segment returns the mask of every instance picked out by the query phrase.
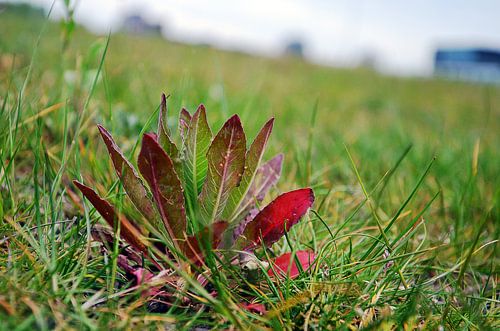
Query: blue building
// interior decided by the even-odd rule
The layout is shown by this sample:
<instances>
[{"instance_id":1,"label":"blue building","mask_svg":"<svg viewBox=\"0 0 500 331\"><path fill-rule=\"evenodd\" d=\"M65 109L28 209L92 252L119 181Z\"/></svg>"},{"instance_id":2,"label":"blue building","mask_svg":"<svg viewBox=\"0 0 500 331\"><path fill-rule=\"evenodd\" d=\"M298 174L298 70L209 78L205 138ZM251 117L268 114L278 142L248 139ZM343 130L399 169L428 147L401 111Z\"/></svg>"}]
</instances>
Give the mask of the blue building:
<instances>
[{"instance_id":1,"label":"blue building","mask_svg":"<svg viewBox=\"0 0 500 331\"><path fill-rule=\"evenodd\" d=\"M142 16L138 15L133 15L126 17L123 23L123 30L129 33L143 35L149 34L153 35L157 34L157 35L161 34L161 30L162 28L160 24L152 24L146 21Z\"/></svg>"},{"instance_id":2,"label":"blue building","mask_svg":"<svg viewBox=\"0 0 500 331\"><path fill-rule=\"evenodd\" d=\"M457 80L476 82L500 84L500 50L481 48L465 48L463 49L438 49L435 54L434 63L434 72L436 76Z\"/></svg>"}]
</instances>

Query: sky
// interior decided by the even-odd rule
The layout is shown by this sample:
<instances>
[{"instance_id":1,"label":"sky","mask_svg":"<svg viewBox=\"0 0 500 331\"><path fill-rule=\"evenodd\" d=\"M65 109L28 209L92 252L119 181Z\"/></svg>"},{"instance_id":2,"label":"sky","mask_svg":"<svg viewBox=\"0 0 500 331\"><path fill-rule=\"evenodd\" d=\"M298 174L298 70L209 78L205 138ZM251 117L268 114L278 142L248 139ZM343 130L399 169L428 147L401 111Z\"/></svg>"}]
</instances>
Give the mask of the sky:
<instances>
[{"instance_id":1,"label":"sky","mask_svg":"<svg viewBox=\"0 0 500 331\"><path fill-rule=\"evenodd\" d=\"M305 56L312 62L338 66L355 66L367 59L374 61L376 68L385 73L400 75L428 75L432 73L433 54L437 47L463 47L476 46L500 48L500 0L417 0L411 1L397 0L253 0L249 1L221 0L202 1L198 0L78 0L72 2L75 7L75 20L95 33L102 34L119 29L124 17L137 13L153 23L160 23L163 27L163 35L167 38L181 42L210 44L223 49L230 49L269 56L279 56L288 42L298 40L303 43ZM55 0L52 16L56 19L64 15L63 0ZM49 9L54 0L32 0L24 1Z\"/></svg>"}]
</instances>

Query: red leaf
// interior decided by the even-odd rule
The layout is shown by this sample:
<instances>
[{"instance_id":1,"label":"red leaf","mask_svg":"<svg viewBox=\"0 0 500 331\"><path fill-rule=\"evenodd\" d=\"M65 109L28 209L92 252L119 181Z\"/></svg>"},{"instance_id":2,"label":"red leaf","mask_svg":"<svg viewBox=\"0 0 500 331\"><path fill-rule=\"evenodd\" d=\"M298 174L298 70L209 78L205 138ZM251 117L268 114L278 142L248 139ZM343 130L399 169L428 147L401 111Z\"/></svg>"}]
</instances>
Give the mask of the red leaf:
<instances>
[{"instance_id":1,"label":"red leaf","mask_svg":"<svg viewBox=\"0 0 500 331\"><path fill-rule=\"evenodd\" d=\"M75 180L73 182L87 199L88 199L109 225L114 229L115 227L115 221L119 219L120 225L120 234L123 239L138 250L146 254L147 252L145 245L141 238L141 234L139 230L130 223L125 217L117 215L113 207L107 201L103 199L91 188Z\"/></svg>"},{"instance_id":2,"label":"red leaf","mask_svg":"<svg viewBox=\"0 0 500 331\"><path fill-rule=\"evenodd\" d=\"M155 275L150 270L140 267L131 267L126 256L120 254L117 258L117 264L125 273L127 278L133 281L135 287L144 286L145 290L141 291L141 296L145 298L153 297L163 293L161 285L157 285L153 286L150 284L154 281Z\"/></svg>"},{"instance_id":3,"label":"red leaf","mask_svg":"<svg viewBox=\"0 0 500 331\"><path fill-rule=\"evenodd\" d=\"M137 268L132 272L135 278L136 284L139 285L143 284L151 280L154 276L155 275L148 270L144 268Z\"/></svg>"},{"instance_id":4,"label":"red leaf","mask_svg":"<svg viewBox=\"0 0 500 331\"><path fill-rule=\"evenodd\" d=\"M269 276L287 277L294 278L299 276L300 272L295 259L292 253L287 253L278 257L271 261L271 265L267 272ZM304 271L308 269L314 262L315 258L315 254L310 251L306 251L298 251L294 254L299 261L301 266Z\"/></svg>"},{"instance_id":5,"label":"red leaf","mask_svg":"<svg viewBox=\"0 0 500 331\"><path fill-rule=\"evenodd\" d=\"M247 193L250 191L251 186L254 182L256 177L259 172L259 166L265 151L265 148L273 127L274 119L273 117L262 128L246 153L244 171L239 185L231 191L223 215L223 219L227 219L229 223L233 223L233 221L238 219L246 210L246 205L242 202L245 202Z\"/></svg>"},{"instance_id":6,"label":"red leaf","mask_svg":"<svg viewBox=\"0 0 500 331\"><path fill-rule=\"evenodd\" d=\"M267 312L264 304L260 303L241 303L240 306L245 309L251 312L260 314L262 315L266 313Z\"/></svg>"},{"instance_id":7,"label":"red leaf","mask_svg":"<svg viewBox=\"0 0 500 331\"><path fill-rule=\"evenodd\" d=\"M201 264L203 261L203 253L201 247L200 249L199 240L207 240L208 237L211 236L211 247L214 249L218 247L221 241L222 235L226 229L229 223L222 221L218 221L204 228L198 235L190 236L188 237L183 246L183 250L187 258L196 264Z\"/></svg>"},{"instance_id":8,"label":"red leaf","mask_svg":"<svg viewBox=\"0 0 500 331\"><path fill-rule=\"evenodd\" d=\"M243 238L251 243L245 244L247 250L260 244L262 236L265 245L268 246L280 239L292 226L296 224L312 205L314 201L314 194L311 188L305 188L282 194L267 206L248 224L243 232Z\"/></svg>"},{"instance_id":9,"label":"red leaf","mask_svg":"<svg viewBox=\"0 0 500 331\"><path fill-rule=\"evenodd\" d=\"M153 134L145 134L143 138L142 145L138 160L138 166L141 173L149 185L166 229L172 239L182 239L186 230L186 218L184 204L184 198L181 183L174 169L173 162L157 142Z\"/></svg>"},{"instance_id":10,"label":"red leaf","mask_svg":"<svg viewBox=\"0 0 500 331\"><path fill-rule=\"evenodd\" d=\"M147 192L143 184L135 170L128 160L124 156L120 149L116 144L111 135L103 126L99 125L98 126L99 131L105 143L112 160L115 169L118 176L122 182L124 188L132 202L143 215L150 221L158 219L158 215L154 209L152 203L148 197Z\"/></svg>"}]
</instances>

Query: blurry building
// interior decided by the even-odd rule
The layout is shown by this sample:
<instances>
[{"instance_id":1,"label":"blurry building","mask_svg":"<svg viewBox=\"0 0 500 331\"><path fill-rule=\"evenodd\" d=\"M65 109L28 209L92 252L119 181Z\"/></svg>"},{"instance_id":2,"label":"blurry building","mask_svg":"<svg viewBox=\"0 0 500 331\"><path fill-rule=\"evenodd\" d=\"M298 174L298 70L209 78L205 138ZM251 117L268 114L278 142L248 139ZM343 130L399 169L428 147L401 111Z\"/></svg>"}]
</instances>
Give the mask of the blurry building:
<instances>
[{"instance_id":1,"label":"blurry building","mask_svg":"<svg viewBox=\"0 0 500 331\"><path fill-rule=\"evenodd\" d=\"M357 65L358 67L367 69L371 70L375 70L377 66L377 57L375 53L370 51L366 51L361 53L359 61Z\"/></svg>"},{"instance_id":2,"label":"blurry building","mask_svg":"<svg viewBox=\"0 0 500 331\"><path fill-rule=\"evenodd\" d=\"M123 30L126 32L136 34L161 34L161 25L157 24L152 24L144 20L143 16L137 15L132 15L125 18L123 25Z\"/></svg>"},{"instance_id":3,"label":"blurry building","mask_svg":"<svg viewBox=\"0 0 500 331\"><path fill-rule=\"evenodd\" d=\"M304 46L302 42L298 41L291 41L286 45L284 53L287 55L303 58L304 56Z\"/></svg>"},{"instance_id":4,"label":"blurry building","mask_svg":"<svg viewBox=\"0 0 500 331\"><path fill-rule=\"evenodd\" d=\"M434 63L434 72L436 76L457 80L487 83L500 83L500 50L481 48L465 48L463 49L438 49L435 54Z\"/></svg>"}]
</instances>

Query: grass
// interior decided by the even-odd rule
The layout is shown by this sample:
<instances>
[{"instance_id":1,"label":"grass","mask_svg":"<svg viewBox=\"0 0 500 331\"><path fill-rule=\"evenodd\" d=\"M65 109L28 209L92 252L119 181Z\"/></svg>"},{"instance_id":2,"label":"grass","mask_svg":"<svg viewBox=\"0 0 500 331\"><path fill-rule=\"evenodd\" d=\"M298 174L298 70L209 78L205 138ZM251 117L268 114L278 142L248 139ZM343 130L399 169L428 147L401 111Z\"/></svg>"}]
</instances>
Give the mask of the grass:
<instances>
[{"instance_id":1,"label":"grass","mask_svg":"<svg viewBox=\"0 0 500 331\"><path fill-rule=\"evenodd\" d=\"M341 329L364 328L489 329L500 328L498 250L499 226L498 133L500 129L500 88L493 86L481 86L437 80L387 77L365 69L336 69L317 66L292 58L268 59L221 51L207 47L180 45L154 36L144 37L116 34L109 39L92 35L77 27L71 34L68 26L51 23L35 15L28 17L7 10L0 15L0 56L0 329L130 329L176 327L180 329L205 328ZM103 254L89 235L92 225L103 222L87 202L83 211L73 201L71 179L84 179L130 214L95 125L100 122L110 129L128 155L136 155L135 145L141 131L153 130L160 93L169 93L170 127L177 127L177 112L183 105L192 111L200 103L205 103L214 132L230 114L239 113L250 138L269 117L277 117L267 157L281 151L285 153L284 173L272 196L307 184L313 187L317 196L313 211L265 254L277 254L296 249L314 248L321 262L314 270L295 279L276 283L264 280L257 286L248 283L248 276L226 266L210 280L219 295L211 298L202 288L192 288L194 304L186 307L179 299L174 307L160 313L161 304L143 302L139 291L132 291L116 265L116 254ZM237 304L250 296L265 304L268 312L261 316L242 309Z\"/></svg>"}]
</instances>

